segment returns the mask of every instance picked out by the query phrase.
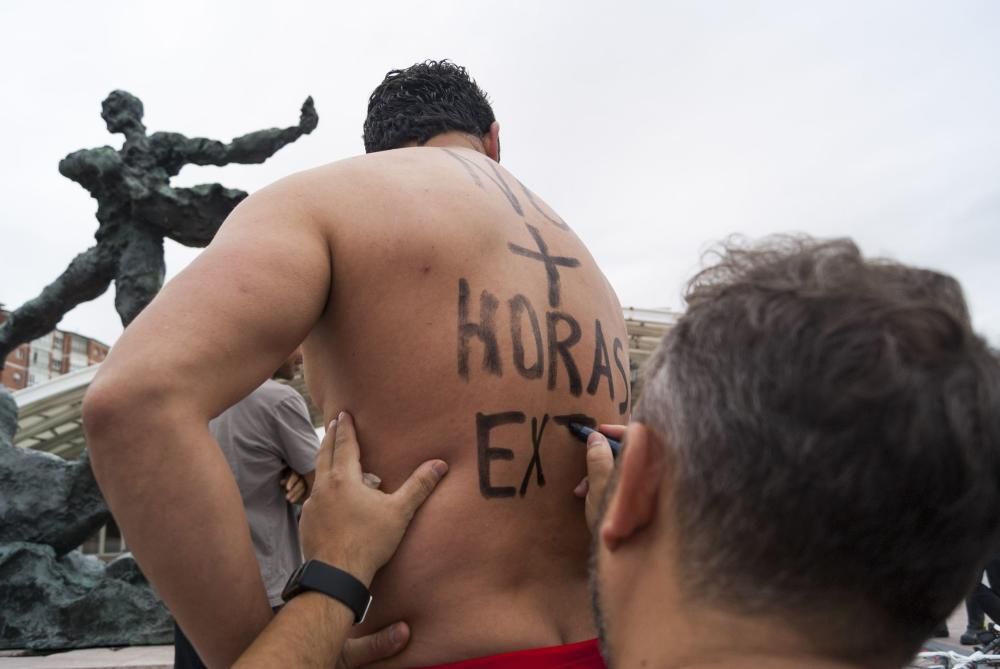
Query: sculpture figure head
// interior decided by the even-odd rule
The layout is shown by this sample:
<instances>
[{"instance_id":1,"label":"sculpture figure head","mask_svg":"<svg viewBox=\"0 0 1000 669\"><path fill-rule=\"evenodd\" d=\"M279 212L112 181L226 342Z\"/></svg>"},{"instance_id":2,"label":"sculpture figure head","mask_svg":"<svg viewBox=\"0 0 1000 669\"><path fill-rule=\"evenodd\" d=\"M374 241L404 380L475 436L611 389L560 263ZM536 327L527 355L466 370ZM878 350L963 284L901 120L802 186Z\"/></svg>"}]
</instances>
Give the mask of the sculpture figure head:
<instances>
[{"instance_id":1,"label":"sculpture figure head","mask_svg":"<svg viewBox=\"0 0 1000 669\"><path fill-rule=\"evenodd\" d=\"M130 131L145 132L145 126L141 123L144 111L141 100L126 91L116 90L110 93L102 103L102 117L105 121L109 132L116 133L126 133Z\"/></svg>"}]
</instances>

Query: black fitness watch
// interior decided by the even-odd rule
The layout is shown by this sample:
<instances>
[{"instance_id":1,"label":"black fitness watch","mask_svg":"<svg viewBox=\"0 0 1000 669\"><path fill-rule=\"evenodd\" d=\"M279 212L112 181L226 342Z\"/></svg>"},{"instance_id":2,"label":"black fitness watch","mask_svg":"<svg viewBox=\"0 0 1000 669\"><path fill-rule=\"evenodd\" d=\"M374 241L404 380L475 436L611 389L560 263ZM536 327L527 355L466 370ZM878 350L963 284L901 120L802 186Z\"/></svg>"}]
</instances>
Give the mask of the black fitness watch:
<instances>
[{"instance_id":1,"label":"black fitness watch","mask_svg":"<svg viewBox=\"0 0 1000 669\"><path fill-rule=\"evenodd\" d=\"M364 621L372 602L373 597L363 583L347 572L317 560L308 560L293 573L282 591L282 599L287 602L299 594L310 590L320 592L341 602L350 608L355 614L354 624L358 625Z\"/></svg>"}]
</instances>

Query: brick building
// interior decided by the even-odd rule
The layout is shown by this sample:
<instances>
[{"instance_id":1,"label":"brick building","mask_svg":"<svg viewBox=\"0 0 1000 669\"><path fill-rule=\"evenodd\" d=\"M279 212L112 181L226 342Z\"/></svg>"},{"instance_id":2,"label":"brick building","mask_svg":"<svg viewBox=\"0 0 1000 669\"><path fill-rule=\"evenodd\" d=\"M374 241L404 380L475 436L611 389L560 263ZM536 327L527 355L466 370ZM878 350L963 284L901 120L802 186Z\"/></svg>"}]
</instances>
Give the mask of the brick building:
<instances>
[{"instance_id":1,"label":"brick building","mask_svg":"<svg viewBox=\"0 0 1000 669\"><path fill-rule=\"evenodd\" d=\"M4 368L0 377L0 384L12 390L18 390L103 361L110 349L105 343L74 333L57 329L37 339L19 346L8 354ZM6 322L9 312L0 303L0 323Z\"/></svg>"}]
</instances>

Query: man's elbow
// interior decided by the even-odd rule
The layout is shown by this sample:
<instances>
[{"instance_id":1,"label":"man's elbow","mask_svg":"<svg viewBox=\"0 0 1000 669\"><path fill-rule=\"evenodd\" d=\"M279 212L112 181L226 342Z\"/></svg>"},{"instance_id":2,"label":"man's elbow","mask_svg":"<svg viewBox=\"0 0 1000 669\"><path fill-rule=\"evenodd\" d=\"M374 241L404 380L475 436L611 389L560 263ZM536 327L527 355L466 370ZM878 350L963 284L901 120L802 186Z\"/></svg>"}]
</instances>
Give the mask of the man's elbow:
<instances>
[{"instance_id":1,"label":"man's elbow","mask_svg":"<svg viewBox=\"0 0 1000 669\"><path fill-rule=\"evenodd\" d=\"M172 403L168 401L170 394L164 388L151 384L137 384L116 379L113 375L103 375L99 373L84 396L81 412L83 426L88 448L94 461L98 461L107 454L142 440L143 435L147 436L163 421L165 410Z\"/></svg>"},{"instance_id":2,"label":"man's elbow","mask_svg":"<svg viewBox=\"0 0 1000 669\"><path fill-rule=\"evenodd\" d=\"M82 423L88 449L94 459L99 459L115 445L115 435L123 436L128 430L128 417L131 411L129 398L112 383L102 382L99 376L87 391L84 397L81 410Z\"/></svg>"}]
</instances>

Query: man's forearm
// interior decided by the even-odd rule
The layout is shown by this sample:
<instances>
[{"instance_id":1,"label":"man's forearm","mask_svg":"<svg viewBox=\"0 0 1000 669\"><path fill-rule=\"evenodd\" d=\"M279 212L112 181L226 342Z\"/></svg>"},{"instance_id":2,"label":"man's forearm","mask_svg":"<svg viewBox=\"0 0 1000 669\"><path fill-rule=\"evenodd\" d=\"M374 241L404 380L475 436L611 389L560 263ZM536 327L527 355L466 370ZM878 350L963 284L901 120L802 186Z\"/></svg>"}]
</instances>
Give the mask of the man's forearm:
<instances>
[{"instance_id":1,"label":"man's forearm","mask_svg":"<svg viewBox=\"0 0 1000 669\"><path fill-rule=\"evenodd\" d=\"M333 667L342 650L354 620L354 613L345 605L327 595L315 592L306 592L297 596L284 607L234 666L244 669L284 666L308 668L317 667L329 668Z\"/></svg>"},{"instance_id":2,"label":"man's forearm","mask_svg":"<svg viewBox=\"0 0 1000 669\"><path fill-rule=\"evenodd\" d=\"M131 406L89 413L88 434L95 474L111 509L143 571L164 600L208 666L230 666L272 618L260 576L237 486L220 450L204 424L190 416L174 415L162 405L151 403L145 407Z\"/></svg>"}]
</instances>

